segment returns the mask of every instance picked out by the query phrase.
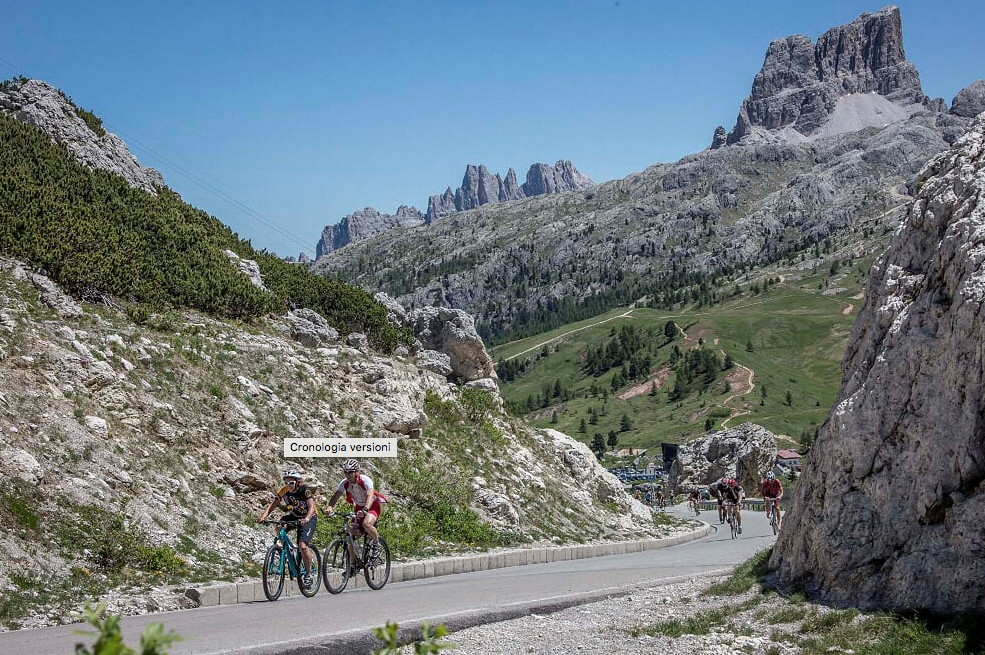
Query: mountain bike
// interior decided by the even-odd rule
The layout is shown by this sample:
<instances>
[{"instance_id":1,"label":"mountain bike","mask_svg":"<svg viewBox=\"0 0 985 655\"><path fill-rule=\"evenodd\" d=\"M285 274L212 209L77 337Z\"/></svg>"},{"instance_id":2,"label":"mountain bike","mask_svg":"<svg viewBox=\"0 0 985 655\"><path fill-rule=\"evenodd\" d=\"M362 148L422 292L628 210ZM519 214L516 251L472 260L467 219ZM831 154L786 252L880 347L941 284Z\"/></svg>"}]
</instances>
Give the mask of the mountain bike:
<instances>
[{"instance_id":1,"label":"mountain bike","mask_svg":"<svg viewBox=\"0 0 985 655\"><path fill-rule=\"evenodd\" d=\"M264 594L269 601L276 601L283 591L285 575L289 574L291 579L298 581L300 592L306 597L313 597L319 590L322 578L319 570L321 566L321 557L317 548L309 545L312 562L310 571L307 570L301 549L292 542L287 531L299 527L299 521L264 520L263 524L280 525L279 534L274 537L274 543L267 551L264 561L262 575Z\"/></svg>"},{"instance_id":2,"label":"mountain bike","mask_svg":"<svg viewBox=\"0 0 985 655\"><path fill-rule=\"evenodd\" d=\"M725 503L726 515L726 520L730 527L731 535L731 539L736 539L738 534L738 521L735 512L736 504L727 502Z\"/></svg>"},{"instance_id":3,"label":"mountain bike","mask_svg":"<svg viewBox=\"0 0 985 655\"><path fill-rule=\"evenodd\" d=\"M688 504L689 508L694 511L696 516L700 516L700 501L694 500L690 500Z\"/></svg>"},{"instance_id":4,"label":"mountain bike","mask_svg":"<svg viewBox=\"0 0 985 655\"><path fill-rule=\"evenodd\" d=\"M389 547L381 535L379 539L380 550L375 556L365 557L370 550L370 541L368 536L359 524L354 522L356 515L350 512L344 516L339 533L326 548L322 560L322 575L326 589L333 594L342 593L350 577L362 570L369 589L380 590L387 583L391 570L391 557ZM353 538L348 529L349 524L357 525L362 539Z\"/></svg>"},{"instance_id":5,"label":"mountain bike","mask_svg":"<svg viewBox=\"0 0 985 655\"><path fill-rule=\"evenodd\" d=\"M766 498L767 508L767 515L774 534L775 536L778 532L779 528L779 516L780 510L778 500L774 498Z\"/></svg>"}]
</instances>

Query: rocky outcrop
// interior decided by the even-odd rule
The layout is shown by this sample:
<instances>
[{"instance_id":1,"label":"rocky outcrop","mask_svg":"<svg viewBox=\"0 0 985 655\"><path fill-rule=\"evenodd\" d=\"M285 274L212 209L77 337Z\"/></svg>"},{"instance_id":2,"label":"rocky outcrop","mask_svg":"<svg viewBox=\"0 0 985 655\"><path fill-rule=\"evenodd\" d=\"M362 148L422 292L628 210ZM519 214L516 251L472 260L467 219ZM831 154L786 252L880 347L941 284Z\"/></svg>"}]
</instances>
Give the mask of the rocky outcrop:
<instances>
[{"instance_id":1,"label":"rocky outcrop","mask_svg":"<svg viewBox=\"0 0 985 655\"><path fill-rule=\"evenodd\" d=\"M570 161L560 160L553 166L533 163L527 173L526 182L518 186L515 171L510 167L504 180L499 174L491 174L484 165L468 165L460 188L453 192L449 187L444 193L430 197L425 219L427 223L448 214L475 208L491 203L500 203L533 196L565 192L585 188L594 184L591 179L579 172Z\"/></svg>"},{"instance_id":2,"label":"rocky outcrop","mask_svg":"<svg viewBox=\"0 0 985 655\"><path fill-rule=\"evenodd\" d=\"M313 310L305 308L301 308L290 311L285 317L290 325L290 333L293 339L306 346L313 348L321 347L338 342L340 336L337 330L331 327L322 315Z\"/></svg>"},{"instance_id":3,"label":"rocky outcrop","mask_svg":"<svg viewBox=\"0 0 985 655\"><path fill-rule=\"evenodd\" d=\"M668 484L675 493L686 493L693 489L707 486L725 476L735 477L748 495L758 495L763 474L774 467L777 452L775 436L763 427L752 423L745 423L733 428L711 433L707 436L682 445L668 475Z\"/></svg>"},{"instance_id":4,"label":"rocky outcrop","mask_svg":"<svg viewBox=\"0 0 985 655\"><path fill-rule=\"evenodd\" d=\"M875 93L900 106L915 106L913 112L927 104L942 110L923 94L917 69L906 58L903 48L901 16L898 7L887 7L874 14L865 13L851 23L830 30L821 36L815 45L807 36L797 35L773 41L768 48L762 69L755 77L750 95L743 103L735 126L726 140L731 145L756 134L757 128L773 131L788 127L803 135L812 135L822 127L836 110L840 98L850 95ZM866 108L866 118L881 126L887 121L883 107ZM857 127L857 115L851 127Z\"/></svg>"},{"instance_id":5,"label":"rocky outcrop","mask_svg":"<svg viewBox=\"0 0 985 655\"><path fill-rule=\"evenodd\" d=\"M315 258L318 259L327 253L345 246L354 241L362 239L381 231L399 227L411 227L423 224L424 218L420 211L413 207L401 205L394 215L382 214L371 206L342 218L337 225L328 226L324 228L321 238L317 244Z\"/></svg>"},{"instance_id":6,"label":"rocky outcrop","mask_svg":"<svg viewBox=\"0 0 985 655\"><path fill-rule=\"evenodd\" d=\"M132 186L154 193L156 187L164 186L164 179L156 169L141 166L120 138L102 128L100 120L90 113L76 107L64 93L39 80L18 79L4 84L0 91L0 110L11 115L20 121L34 125L48 134L53 141L63 144L76 160L92 169L103 169L123 177Z\"/></svg>"},{"instance_id":7,"label":"rocky outcrop","mask_svg":"<svg viewBox=\"0 0 985 655\"><path fill-rule=\"evenodd\" d=\"M958 92L952 101L950 113L965 118L974 118L985 110L985 80L978 80L967 87Z\"/></svg>"},{"instance_id":8,"label":"rocky outcrop","mask_svg":"<svg viewBox=\"0 0 985 655\"><path fill-rule=\"evenodd\" d=\"M940 613L985 612L985 529L985 433L981 415L985 402L985 376L981 346L985 339L985 115L981 115L953 150L932 160L918 177L916 197L901 228L875 267L843 360L844 384L811 452L771 561L784 583L802 585L834 603Z\"/></svg>"},{"instance_id":9,"label":"rocky outcrop","mask_svg":"<svg viewBox=\"0 0 985 655\"><path fill-rule=\"evenodd\" d=\"M475 328L474 318L462 310L439 307L426 307L408 311L395 300L381 292L375 295L375 299L387 308L390 321L399 326L411 328L417 340L418 364L422 367L461 381L469 382L496 378L493 362ZM491 382L491 390L498 399L499 395L495 382Z\"/></svg>"},{"instance_id":10,"label":"rocky outcrop","mask_svg":"<svg viewBox=\"0 0 985 655\"><path fill-rule=\"evenodd\" d=\"M545 164L535 164L530 167L526 177L526 181L522 187L523 194L527 197L531 196L560 193L582 189L593 185L593 181L578 171L570 161L558 161L553 167Z\"/></svg>"}]
</instances>

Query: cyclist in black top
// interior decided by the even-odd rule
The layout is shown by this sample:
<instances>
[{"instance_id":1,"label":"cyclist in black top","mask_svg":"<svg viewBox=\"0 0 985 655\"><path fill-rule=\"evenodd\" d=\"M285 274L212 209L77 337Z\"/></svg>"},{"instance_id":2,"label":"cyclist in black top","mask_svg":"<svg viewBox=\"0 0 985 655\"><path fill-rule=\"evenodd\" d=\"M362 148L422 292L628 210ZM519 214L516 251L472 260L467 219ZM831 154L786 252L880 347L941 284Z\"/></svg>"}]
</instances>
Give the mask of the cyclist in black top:
<instances>
[{"instance_id":1,"label":"cyclist in black top","mask_svg":"<svg viewBox=\"0 0 985 655\"><path fill-rule=\"evenodd\" d=\"M735 504L735 512L738 528L738 533L742 534L741 519L741 503L744 497L744 491L734 478L730 478L727 484L727 488L722 497L724 502Z\"/></svg>"},{"instance_id":2,"label":"cyclist in black top","mask_svg":"<svg viewBox=\"0 0 985 655\"><path fill-rule=\"evenodd\" d=\"M720 479L709 486L708 490L711 497L716 499L718 504L718 509L720 524L725 524L725 514L723 504L723 494L728 488L728 478L724 476Z\"/></svg>"},{"instance_id":3,"label":"cyclist in black top","mask_svg":"<svg viewBox=\"0 0 985 655\"><path fill-rule=\"evenodd\" d=\"M284 472L283 478L284 486L278 490L275 497L268 505L257 520L262 522L279 506L285 508L289 512L281 517L280 521L298 521L299 525L297 529L297 541L302 553L307 571L311 571L312 556L309 548L317 523L317 510L314 498L314 490L303 483L303 478L301 473L295 469L290 469ZM310 575L306 575L304 582L309 588L313 582ZM280 533L275 525L275 534Z\"/></svg>"}]
</instances>

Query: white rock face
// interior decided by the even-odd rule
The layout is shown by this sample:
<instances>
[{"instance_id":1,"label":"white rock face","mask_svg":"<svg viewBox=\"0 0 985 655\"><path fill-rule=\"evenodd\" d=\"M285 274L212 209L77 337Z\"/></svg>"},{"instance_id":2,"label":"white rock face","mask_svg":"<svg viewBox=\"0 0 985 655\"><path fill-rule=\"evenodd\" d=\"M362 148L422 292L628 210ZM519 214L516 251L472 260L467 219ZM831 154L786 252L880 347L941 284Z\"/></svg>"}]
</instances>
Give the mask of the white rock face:
<instances>
[{"instance_id":1,"label":"white rock face","mask_svg":"<svg viewBox=\"0 0 985 655\"><path fill-rule=\"evenodd\" d=\"M100 135L93 131L79 115L63 94L40 80L29 80L23 84L15 85L5 91L0 91L0 109L14 116L19 120L36 126L51 136L53 140L63 144L78 161L90 168L104 169L121 176L132 186L154 193L157 186L164 186L163 178L158 170L141 166L120 138L109 132Z\"/></svg>"},{"instance_id":2,"label":"white rock face","mask_svg":"<svg viewBox=\"0 0 985 655\"><path fill-rule=\"evenodd\" d=\"M985 527L985 429L981 415L985 406L985 304L985 117L982 113L953 150L932 160L918 177L918 193L899 232L875 267L843 361L845 384L809 458L772 559L784 582L805 584L838 604L935 611L943 614L985 611Z\"/></svg>"}]
</instances>

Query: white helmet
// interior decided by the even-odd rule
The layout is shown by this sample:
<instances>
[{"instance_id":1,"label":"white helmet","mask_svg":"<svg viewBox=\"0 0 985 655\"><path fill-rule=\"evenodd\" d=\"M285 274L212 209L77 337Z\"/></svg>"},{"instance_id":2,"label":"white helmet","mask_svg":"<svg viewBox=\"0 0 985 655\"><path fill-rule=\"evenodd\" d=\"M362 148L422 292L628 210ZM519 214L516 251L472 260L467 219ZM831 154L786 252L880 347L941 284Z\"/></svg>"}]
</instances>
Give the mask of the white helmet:
<instances>
[{"instance_id":1,"label":"white helmet","mask_svg":"<svg viewBox=\"0 0 985 655\"><path fill-rule=\"evenodd\" d=\"M348 459L343 462L341 466L342 470L346 472L353 471L359 471L360 467L359 462L353 459Z\"/></svg>"},{"instance_id":2,"label":"white helmet","mask_svg":"<svg viewBox=\"0 0 985 655\"><path fill-rule=\"evenodd\" d=\"M286 470L283 474L282 478L293 478L299 480L303 479L303 475L296 469L291 468Z\"/></svg>"},{"instance_id":3,"label":"white helmet","mask_svg":"<svg viewBox=\"0 0 985 655\"><path fill-rule=\"evenodd\" d=\"M773 481L776 477L774 471L770 471L766 473L766 480L771 481Z\"/></svg>"}]
</instances>

